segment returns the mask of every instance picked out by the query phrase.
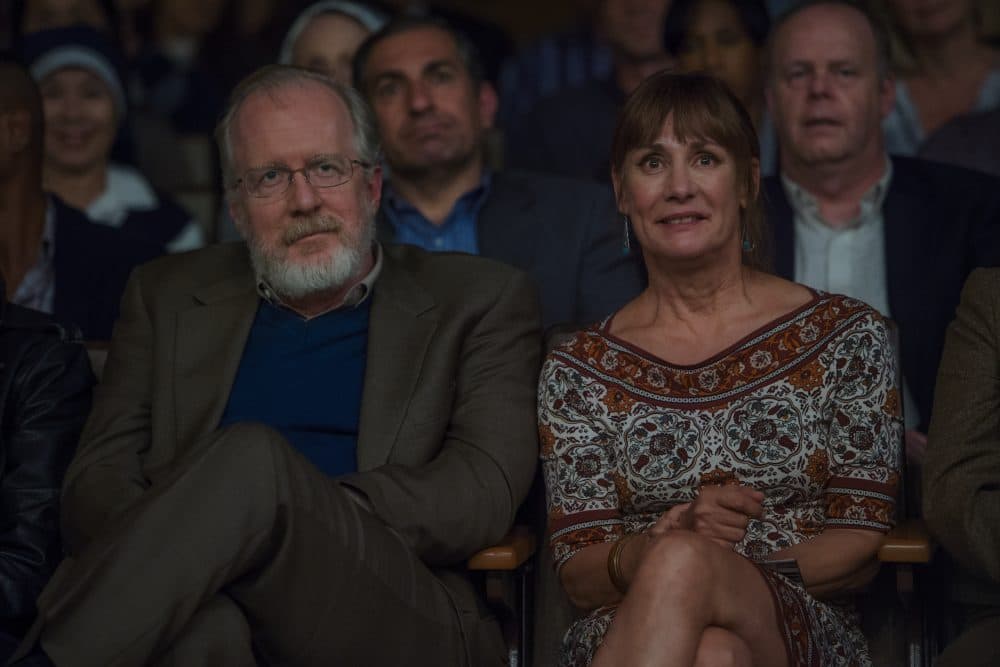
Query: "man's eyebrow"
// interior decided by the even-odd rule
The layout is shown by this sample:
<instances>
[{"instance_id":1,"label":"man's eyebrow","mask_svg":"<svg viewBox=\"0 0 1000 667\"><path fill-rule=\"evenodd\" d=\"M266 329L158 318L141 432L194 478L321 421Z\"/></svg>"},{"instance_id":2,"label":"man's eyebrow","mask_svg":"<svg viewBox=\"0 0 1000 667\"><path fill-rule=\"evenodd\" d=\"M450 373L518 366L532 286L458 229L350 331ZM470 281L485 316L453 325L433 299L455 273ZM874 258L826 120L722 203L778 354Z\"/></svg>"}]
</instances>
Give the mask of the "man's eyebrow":
<instances>
[{"instance_id":1,"label":"man's eyebrow","mask_svg":"<svg viewBox=\"0 0 1000 667\"><path fill-rule=\"evenodd\" d=\"M440 59L429 62L423 67L422 71L426 72L442 68L457 68L459 65L456 59L450 58L445 59Z\"/></svg>"}]
</instances>

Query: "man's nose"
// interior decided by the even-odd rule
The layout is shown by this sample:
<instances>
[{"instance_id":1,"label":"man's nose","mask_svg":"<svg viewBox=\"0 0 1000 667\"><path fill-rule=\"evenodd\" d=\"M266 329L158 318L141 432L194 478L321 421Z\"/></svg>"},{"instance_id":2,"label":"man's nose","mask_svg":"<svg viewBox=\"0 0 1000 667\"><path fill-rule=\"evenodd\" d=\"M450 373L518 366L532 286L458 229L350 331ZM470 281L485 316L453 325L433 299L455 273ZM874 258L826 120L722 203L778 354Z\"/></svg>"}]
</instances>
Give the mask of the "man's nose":
<instances>
[{"instance_id":1,"label":"man's nose","mask_svg":"<svg viewBox=\"0 0 1000 667\"><path fill-rule=\"evenodd\" d=\"M433 106L433 102L429 88L425 82L418 81L410 88L408 100L410 111L414 113L419 113Z\"/></svg>"},{"instance_id":2,"label":"man's nose","mask_svg":"<svg viewBox=\"0 0 1000 667\"><path fill-rule=\"evenodd\" d=\"M288 196L293 206L293 211L302 213L312 212L320 207L322 200L316 188L307 179L304 172L300 172L291 173L291 182L289 186Z\"/></svg>"}]
</instances>

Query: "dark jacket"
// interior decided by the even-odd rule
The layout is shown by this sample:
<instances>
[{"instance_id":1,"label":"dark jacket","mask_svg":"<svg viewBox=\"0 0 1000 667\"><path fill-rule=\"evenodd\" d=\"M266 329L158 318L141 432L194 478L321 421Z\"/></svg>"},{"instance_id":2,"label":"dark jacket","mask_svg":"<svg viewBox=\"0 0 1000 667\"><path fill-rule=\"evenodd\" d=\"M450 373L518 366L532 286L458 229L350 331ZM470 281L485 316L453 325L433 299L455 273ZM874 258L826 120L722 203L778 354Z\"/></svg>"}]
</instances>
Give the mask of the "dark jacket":
<instances>
[{"instance_id":1,"label":"dark jacket","mask_svg":"<svg viewBox=\"0 0 1000 667\"><path fill-rule=\"evenodd\" d=\"M116 229L91 222L82 212L67 205L55 196L51 196L55 212L55 250L53 259L55 278L54 318L67 327L78 326L86 340L110 340L113 325L118 316L120 300L127 280L133 268L165 253L162 246L128 236Z\"/></svg>"},{"instance_id":2,"label":"dark jacket","mask_svg":"<svg viewBox=\"0 0 1000 667\"><path fill-rule=\"evenodd\" d=\"M893 175L882 209L884 220L887 286L890 315L899 328L902 371L919 410L920 430L926 431L930 417L935 381L943 347L946 327L953 318L966 277L974 268L1000 265L1000 180L972 171L916 159L892 156ZM765 178L763 190L767 211L767 221L772 231L775 273L792 280L795 266L794 214L779 177Z\"/></svg>"},{"instance_id":3,"label":"dark jacket","mask_svg":"<svg viewBox=\"0 0 1000 667\"><path fill-rule=\"evenodd\" d=\"M609 188L558 177L512 170L494 173L490 189L477 218L479 255L522 269L531 276L541 299L543 327L562 323L589 324L600 320L638 295L645 286L645 278L638 249L627 255L622 252L623 225ZM391 244L395 233L384 212L380 211L377 218L378 234L381 241Z\"/></svg>"},{"instance_id":4,"label":"dark jacket","mask_svg":"<svg viewBox=\"0 0 1000 667\"><path fill-rule=\"evenodd\" d=\"M19 636L34 618L36 599L61 559L59 532L59 499L63 476L76 449L81 430L89 412L94 381L86 351L79 341L79 334L57 324L48 316L33 310L6 303L0 298L0 466L0 631ZM4 285L0 280L0 296Z\"/></svg>"}]
</instances>

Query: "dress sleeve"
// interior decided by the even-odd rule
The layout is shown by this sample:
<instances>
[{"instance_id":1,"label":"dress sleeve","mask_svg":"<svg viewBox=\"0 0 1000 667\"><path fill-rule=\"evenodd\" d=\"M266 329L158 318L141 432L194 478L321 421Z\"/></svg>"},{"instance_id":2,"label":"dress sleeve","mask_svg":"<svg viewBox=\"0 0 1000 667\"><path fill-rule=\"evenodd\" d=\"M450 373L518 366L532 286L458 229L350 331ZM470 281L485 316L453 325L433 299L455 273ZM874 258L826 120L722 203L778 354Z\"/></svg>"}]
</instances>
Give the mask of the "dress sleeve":
<instances>
[{"instance_id":1,"label":"dress sleeve","mask_svg":"<svg viewBox=\"0 0 1000 667\"><path fill-rule=\"evenodd\" d=\"M600 406L607 386L581 369L585 363L573 357L571 345L550 355L543 367L540 381L538 405L541 457L547 495L549 539L556 571L578 552L588 546L618 539L624 531L616 480L616 450L618 438Z\"/></svg>"},{"instance_id":2,"label":"dress sleeve","mask_svg":"<svg viewBox=\"0 0 1000 667\"><path fill-rule=\"evenodd\" d=\"M892 527L898 481L902 439L901 398L897 378L895 354L884 319L871 310L834 341L832 378L835 386L831 394L829 443L830 475L825 492L826 526L832 528L858 528L886 532Z\"/></svg>"}]
</instances>

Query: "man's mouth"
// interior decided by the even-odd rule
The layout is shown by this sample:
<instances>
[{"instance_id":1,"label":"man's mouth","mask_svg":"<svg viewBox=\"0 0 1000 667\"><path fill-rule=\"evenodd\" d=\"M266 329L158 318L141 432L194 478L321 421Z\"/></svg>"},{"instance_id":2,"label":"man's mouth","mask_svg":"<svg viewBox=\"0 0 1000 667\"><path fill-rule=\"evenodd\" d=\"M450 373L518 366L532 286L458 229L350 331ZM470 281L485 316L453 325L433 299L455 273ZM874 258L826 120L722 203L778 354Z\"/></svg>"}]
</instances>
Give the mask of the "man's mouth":
<instances>
[{"instance_id":1,"label":"man's mouth","mask_svg":"<svg viewBox=\"0 0 1000 667\"><path fill-rule=\"evenodd\" d=\"M824 117L818 117L816 118L810 118L806 120L804 124L806 128L839 127L843 124L835 119Z\"/></svg>"},{"instance_id":2,"label":"man's mouth","mask_svg":"<svg viewBox=\"0 0 1000 667\"><path fill-rule=\"evenodd\" d=\"M325 233L339 233L341 226L339 223L331 220L313 220L296 223L289 227L283 235L282 241L286 246L290 246L308 237Z\"/></svg>"}]
</instances>

